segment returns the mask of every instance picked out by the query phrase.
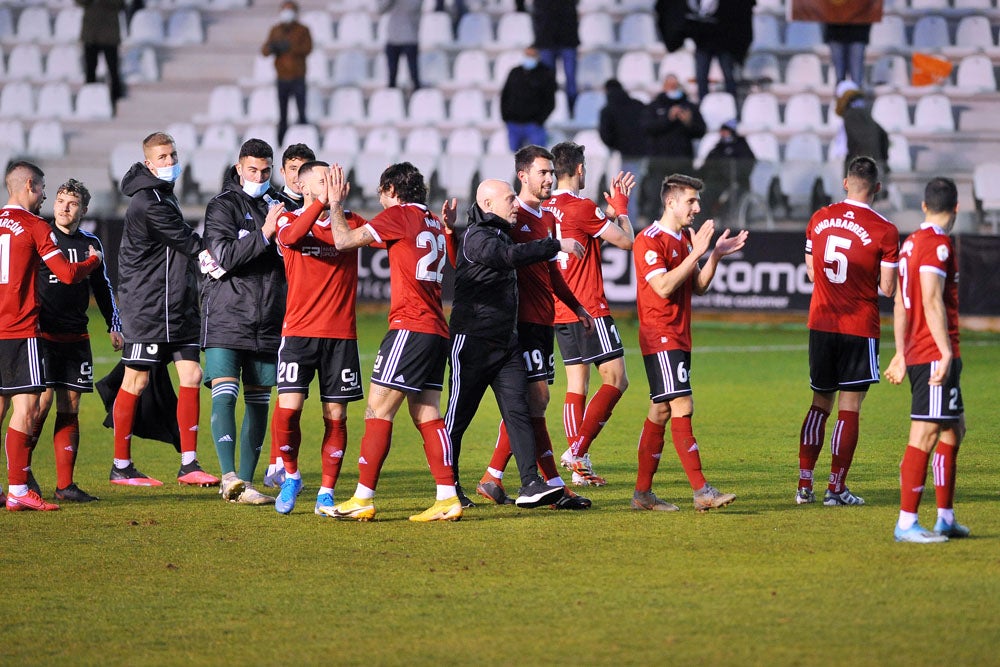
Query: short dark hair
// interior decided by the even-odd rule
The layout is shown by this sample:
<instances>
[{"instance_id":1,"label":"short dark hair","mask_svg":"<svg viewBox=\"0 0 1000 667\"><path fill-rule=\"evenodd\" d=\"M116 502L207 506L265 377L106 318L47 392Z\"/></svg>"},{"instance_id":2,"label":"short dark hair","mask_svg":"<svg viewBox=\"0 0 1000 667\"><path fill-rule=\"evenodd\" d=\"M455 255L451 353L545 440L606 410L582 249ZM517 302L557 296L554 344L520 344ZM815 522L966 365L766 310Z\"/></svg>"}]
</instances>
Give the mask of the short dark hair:
<instances>
[{"instance_id":1,"label":"short dark hair","mask_svg":"<svg viewBox=\"0 0 1000 667\"><path fill-rule=\"evenodd\" d=\"M687 189L692 189L699 193L704 187L704 182L700 179L682 174L676 173L666 176L661 184L660 199L664 202L669 194L680 192Z\"/></svg>"},{"instance_id":2,"label":"short dark hair","mask_svg":"<svg viewBox=\"0 0 1000 667\"><path fill-rule=\"evenodd\" d=\"M40 179L44 178L44 172L34 163L23 160L15 160L8 163L5 172L5 185L8 193L12 194L15 189L24 185L23 181L19 186L15 186L13 176L15 171L20 171L25 170L29 172L31 178Z\"/></svg>"},{"instance_id":3,"label":"short dark hair","mask_svg":"<svg viewBox=\"0 0 1000 667\"><path fill-rule=\"evenodd\" d=\"M316 160L316 156L313 150L303 143L296 143L288 146L283 153L281 166L284 167L291 159L300 159L307 162Z\"/></svg>"},{"instance_id":4,"label":"short dark hair","mask_svg":"<svg viewBox=\"0 0 1000 667\"><path fill-rule=\"evenodd\" d=\"M529 169L533 163L538 158L543 158L552 161L554 160L552 153L544 147L536 145L527 145L516 151L514 155L515 161L515 172L525 171Z\"/></svg>"},{"instance_id":5,"label":"short dark hair","mask_svg":"<svg viewBox=\"0 0 1000 667\"><path fill-rule=\"evenodd\" d=\"M847 172L847 179L855 179L866 185L866 189L869 193L873 192L875 187L879 180L878 167L876 161L872 158L868 156L859 156L850 161Z\"/></svg>"},{"instance_id":6,"label":"short dark hair","mask_svg":"<svg viewBox=\"0 0 1000 667\"><path fill-rule=\"evenodd\" d=\"M388 190L390 186L394 189L397 198L404 203L426 204L428 190L423 177L417 168L411 162L402 162L391 165L384 170L380 177L378 189L380 193Z\"/></svg>"},{"instance_id":7,"label":"short dark hair","mask_svg":"<svg viewBox=\"0 0 1000 667\"><path fill-rule=\"evenodd\" d=\"M571 176L576 172L577 168L585 163L585 159L584 155L585 147L574 142L566 141L555 145L552 149L556 178Z\"/></svg>"},{"instance_id":8,"label":"short dark hair","mask_svg":"<svg viewBox=\"0 0 1000 667\"><path fill-rule=\"evenodd\" d=\"M245 141L241 146L238 159L241 160L245 157L250 157L271 160L273 160L273 150L267 142L257 138L252 138Z\"/></svg>"},{"instance_id":9,"label":"short dark hair","mask_svg":"<svg viewBox=\"0 0 1000 667\"><path fill-rule=\"evenodd\" d=\"M956 210L958 203L958 192L955 182L950 177L933 177L926 185L923 199L925 206L930 213L950 213Z\"/></svg>"},{"instance_id":10,"label":"short dark hair","mask_svg":"<svg viewBox=\"0 0 1000 667\"><path fill-rule=\"evenodd\" d=\"M307 162L300 166L299 171L300 178L304 176L316 168L329 168L330 165L326 162L314 159Z\"/></svg>"},{"instance_id":11,"label":"short dark hair","mask_svg":"<svg viewBox=\"0 0 1000 667\"><path fill-rule=\"evenodd\" d=\"M58 187L57 195L61 193L71 194L79 197L81 208L87 208L91 200L91 194L84 184L76 179L71 178Z\"/></svg>"}]
</instances>

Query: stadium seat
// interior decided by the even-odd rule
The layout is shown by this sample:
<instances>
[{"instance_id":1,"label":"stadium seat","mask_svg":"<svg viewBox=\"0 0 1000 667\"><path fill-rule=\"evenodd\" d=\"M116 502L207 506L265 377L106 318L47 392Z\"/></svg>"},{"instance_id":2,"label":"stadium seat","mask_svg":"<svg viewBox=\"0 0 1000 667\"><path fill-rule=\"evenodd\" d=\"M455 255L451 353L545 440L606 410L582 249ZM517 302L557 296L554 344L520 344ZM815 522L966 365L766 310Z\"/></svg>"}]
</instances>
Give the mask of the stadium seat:
<instances>
[{"instance_id":1,"label":"stadium seat","mask_svg":"<svg viewBox=\"0 0 1000 667\"><path fill-rule=\"evenodd\" d=\"M744 101L740 117L740 130L743 134L763 131L772 132L781 128L778 98L774 94L765 92L749 93Z\"/></svg>"},{"instance_id":2,"label":"stadium seat","mask_svg":"<svg viewBox=\"0 0 1000 667\"><path fill-rule=\"evenodd\" d=\"M783 45L786 49L793 52L812 51L818 47L823 47L822 31L819 23L814 22L792 21L786 25L785 39Z\"/></svg>"},{"instance_id":3,"label":"stadium seat","mask_svg":"<svg viewBox=\"0 0 1000 667\"><path fill-rule=\"evenodd\" d=\"M695 66L693 54L686 51L675 51L677 52L667 54L661 59L659 67L658 81L661 82L670 74L674 74L685 87L695 80Z\"/></svg>"},{"instance_id":4,"label":"stadium seat","mask_svg":"<svg viewBox=\"0 0 1000 667\"><path fill-rule=\"evenodd\" d=\"M295 124L288 128L280 148L281 151L291 145L299 143L305 144L315 150L319 148L320 144L320 137L319 132L314 125L309 125Z\"/></svg>"},{"instance_id":5,"label":"stadium seat","mask_svg":"<svg viewBox=\"0 0 1000 667\"><path fill-rule=\"evenodd\" d=\"M203 119L209 122L232 121L239 121L245 117L243 93L238 86L226 84L214 87L210 94L207 114Z\"/></svg>"},{"instance_id":6,"label":"stadium seat","mask_svg":"<svg viewBox=\"0 0 1000 667\"><path fill-rule=\"evenodd\" d=\"M780 149L779 144L775 135L767 132L748 134L745 138L755 157L759 161L764 161L776 163L780 162Z\"/></svg>"},{"instance_id":7,"label":"stadium seat","mask_svg":"<svg viewBox=\"0 0 1000 667\"><path fill-rule=\"evenodd\" d=\"M330 100L327 120L337 124L361 123L365 118L364 95L360 88L347 86L335 89Z\"/></svg>"},{"instance_id":8,"label":"stadium seat","mask_svg":"<svg viewBox=\"0 0 1000 667\"><path fill-rule=\"evenodd\" d=\"M962 59L957 69L955 86L951 90L965 94L986 93L995 93L997 89L997 83L991 59L984 55L971 55Z\"/></svg>"},{"instance_id":9,"label":"stadium seat","mask_svg":"<svg viewBox=\"0 0 1000 667\"><path fill-rule=\"evenodd\" d=\"M6 42L12 40L15 33L13 15L10 8L5 5L0 7L0 41Z\"/></svg>"},{"instance_id":10,"label":"stadium seat","mask_svg":"<svg viewBox=\"0 0 1000 667\"><path fill-rule=\"evenodd\" d=\"M41 120L33 124L28 133L27 144L27 152L34 157L55 158L64 156L66 152L66 143L61 123L57 120Z\"/></svg>"},{"instance_id":11,"label":"stadium seat","mask_svg":"<svg viewBox=\"0 0 1000 667\"><path fill-rule=\"evenodd\" d=\"M912 48L916 50L933 52L941 50L951 45L946 21L942 16L930 15L919 18L913 27Z\"/></svg>"},{"instance_id":12,"label":"stadium seat","mask_svg":"<svg viewBox=\"0 0 1000 667\"><path fill-rule=\"evenodd\" d=\"M187 8L177 10L171 13L167 22L166 43L171 46L180 46L194 44L201 44L206 40L200 10Z\"/></svg>"},{"instance_id":13,"label":"stadium seat","mask_svg":"<svg viewBox=\"0 0 1000 667\"><path fill-rule=\"evenodd\" d=\"M55 18L52 38L53 42L61 44L77 44L80 40L83 12L82 7L72 6L66 6L59 10Z\"/></svg>"},{"instance_id":14,"label":"stadium seat","mask_svg":"<svg viewBox=\"0 0 1000 667\"><path fill-rule=\"evenodd\" d=\"M334 33L332 17L329 12L322 10L312 10L303 12L299 20L309 28L314 50L335 49L337 45L336 38Z\"/></svg>"},{"instance_id":15,"label":"stadium seat","mask_svg":"<svg viewBox=\"0 0 1000 667\"><path fill-rule=\"evenodd\" d=\"M652 56L646 51L638 50L624 53L619 59L616 77L626 90L637 89L649 90L658 88L654 62Z\"/></svg>"},{"instance_id":16,"label":"stadium seat","mask_svg":"<svg viewBox=\"0 0 1000 667\"><path fill-rule=\"evenodd\" d=\"M122 77L129 83L140 83L155 82L160 80L160 74L159 63L155 48L147 45L125 48L121 62ZM101 72L100 65L97 72ZM102 65L104 60L99 61Z\"/></svg>"},{"instance_id":17,"label":"stadium seat","mask_svg":"<svg viewBox=\"0 0 1000 667\"><path fill-rule=\"evenodd\" d=\"M814 53L796 53L790 57L787 64L784 79L784 84L775 87L776 93L780 90L793 94L798 92L823 90L825 92L828 87L820 57Z\"/></svg>"},{"instance_id":18,"label":"stadium seat","mask_svg":"<svg viewBox=\"0 0 1000 667\"><path fill-rule=\"evenodd\" d=\"M626 15L619 25L618 47L626 52L637 51L662 51L663 47L659 37L653 14L637 12Z\"/></svg>"},{"instance_id":19,"label":"stadium seat","mask_svg":"<svg viewBox=\"0 0 1000 667\"><path fill-rule=\"evenodd\" d=\"M904 132L910 129L911 125L906 98L899 94L887 94L876 97L872 105L872 117L888 132Z\"/></svg>"},{"instance_id":20,"label":"stadium seat","mask_svg":"<svg viewBox=\"0 0 1000 667\"><path fill-rule=\"evenodd\" d=\"M196 128L194 124L190 122L175 122L167 125L164 131L174 139L178 152L189 156L198 146L198 137Z\"/></svg>"},{"instance_id":21,"label":"stadium seat","mask_svg":"<svg viewBox=\"0 0 1000 667\"><path fill-rule=\"evenodd\" d=\"M873 64L870 76L871 84L876 87L886 87L890 90L900 90L910 87L910 76L906 59L900 55L886 55L881 57Z\"/></svg>"},{"instance_id":22,"label":"stadium seat","mask_svg":"<svg viewBox=\"0 0 1000 667\"><path fill-rule=\"evenodd\" d=\"M490 59L486 52L480 49L469 48L458 53L454 61L452 78L443 84L444 88L453 90L471 87L479 87L491 81L490 66Z\"/></svg>"},{"instance_id":23,"label":"stadium seat","mask_svg":"<svg viewBox=\"0 0 1000 667\"><path fill-rule=\"evenodd\" d=\"M942 51L949 56L956 57L982 52L993 56L1000 55L1000 51L993 36L992 27L989 18L983 15L964 16L959 22L956 29L954 46L947 47Z\"/></svg>"},{"instance_id":24,"label":"stadium seat","mask_svg":"<svg viewBox=\"0 0 1000 667\"><path fill-rule=\"evenodd\" d=\"M37 118L72 119L73 113L72 94L69 85L64 82L54 82L43 85L38 92L37 107Z\"/></svg>"},{"instance_id":25,"label":"stadium seat","mask_svg":"<svg viewBox=\"0 0 1000 667\"><path fill-rule=\"evenodd\" d=\"M352 125L330 127L325 133L323 139L323 152L329 159L331 163L340 164L347 172L353 167L356 156L360 153L360 139L357 131Z\"/></svg>"},{"instance_id":26,"label":"stadium seat","mask_svg":"<svg viewBox=\"0 0 1000 667\"><path fill-rule=\"evenodd\" d=\"M64 81L74 83L82 83L84 79L83 65L79 46L75 44L61 44L53 47L46 57L45 79L51 81Z\"/></svg>"},{"instance_id":27,"label":"stadium seat","mask_svg":"<svg viewBox=\"0 0 1000 667\"><path fill-rule=\"evenodd\" d=\"M819 97L814 93L798 93L790 97L786 104L783 124L784 128L795 132L810 131L819 131L826 128L826 122L823 115L822 107Z\"/></svg>"},{"instance_id":28,"label":"stadium seat","mask_svg":"<svg viewBox=\"0 0 1000 667\"><path fill-rule=\"evenodd\" d=\"M774 15L762 13L755 13L752 19L753 33L753 41L750 48L755 51L776 51L782 48L781 26L778 18Z\"/></svg>"},{"instance_id":29,"label":"stadium seat","mask_svg":"<svg viewBox=\"0 0 1000 667\"><path fill-rule=\"evenodd\" d=\"M718 143L720 136L719 132L708 132L697 141L697 146L693 163L694 168L696 171L701 169L708 154Z\"/></svg>"},{"instance_id":30,"label":"stadium seat","mask_svg":"<svg viewBox=\"0 0 1000 667\"><path fill-rule=\"evenodd\" d=\"M608 184L610 177L607 172L610 155L610 151L601 139L597 130L591 129L578 131L573 138L574 142L585 147L587 178L584 186L579 195L596 200L601 200L601 194L609 188Z\"/></svg>"},{"instance_id":31,"label":"stadium seat","mask_svg":"<svg viewBox=\"0 0 1000 667\"><path fill-rule=\"evenodd\" d=\"M0 90L0 118L32 118L35 113L35 91L31 83L21 81L6 83Z\"/></svg>"},{"instance_id":32,"label":"stadium seat","mask_svg":"<svg viewBox=\"0 0 1000 667\"><path fill-rule=\"evenodd\" d=\"M444 154L440 158L438 166L438 181L447 196L458 196L464 199L468 198L473 187L480 158L484 150L483 139L479 131L473 128L461 128L451 132L446 141Z\"/></svg>"},{"instance_id":33,"label":"stadium seat","mask_svg":"<svg viewBox=\"0 0 1000 667\"><path fill-rule=\"evenodd\" d=\"M464 14L460 19L457 27L455 44L460 50L489 48L494 45L495 39L491 17L487 13L474 11Z\"/></svg>"},{"instance_id":34,"label":"stadium seat","mask_svg":"<svg viewBox=\"0 0 1000 667\"><path fill-rule=\"evenodd\" d=\"M376 125L398 124L406 119L405 105L402 91L397 88L386 88L375 91L368 100L368 110L367 119L369 123Z\"/></svg>"},{"instance_id":35,"label":"stadium seat","mask_svg":"<svg viewBox=\"0 0 1000 667\"><path fill-rule=\"evenodd\" d=\"M451 73L448 56L444 51L438 50L424 50L422 49L419 54L420 77L422 86L433 87L438 87L446 83L451 77Z\"/></svg>"},{"instance_id":36,"label":"stadium seat","mask_svg":"<svg viewBox=\"0 0 1000 667\"><path fill-rule=\"evenodd\" d=\"M449 105L449 120L451 124L458 126L480 125L487 116L486 101L481 91L475 89L459 90L451 99Z\"/></svg>"},{"instance_id":37,"label":"stadium seat","mask_svg":"<svg viewBox=\"0 0 1000 667\"><path fill-rule=\"evenodd\" d=\"M158 11L153 9L144 8L136 11L131 19L127 38L122 41L126 44L141 44L160 45L165 42L165 27L162 14Z\"/></svg>"},{"instance_id":38,"label":"stadium seat","mask_svg":"<svg viewBox=\"0 0 1000 667\"><path fill-rule=\"evenodd\" d=\"M949 0L910 0L910 9L914 11L941 11L950 10L951 6Z\"/></svg>"},{"instance_id":39,"label":"stadium seat","mask_svg":"<svg viewBox=\"0 0 1000 667\"><path fill-rule=\"evenodd\" d=\"M320 86L325 88L329 83L330 79L330 60L325 52L321 50L315 49L306 57L306 79L308 84L315 86ZM275 76L271 76L270 80L263 83L274 84ZM272 74L274 74L273 65L272 67Z\"/></svg>"},{"instance_id":40,"label":"stadium seat","mask_svg":"<svg viewBox=\"0 0 1000 667\"><path fill-rule=\"evenodd\" d=\"M370 197L376 195L380 176L386 167L397 160L401 151L401 143L399 135L394 127L379 127L371 130L364 139L362 150L355 160L354 168L355 182L365 196Z\"/></svg>"},{"instance_id":41,"label":"stadium seat","mask_svg":"<svg viewBox=\"0 0 1000 667\"><path fill-rule=\"evenodd\" d=\"M900 133L893 133L889 135L889 147L887 164L891 172L897 174L903 174L913 172L913 162L910 150L909 142L906 136Z\"/></svg>"},{"instance_id":42,"label":"stadium seat","mask_svg":"<svg viewBox=\"0 0 1000 667\"><path fill-rule=\"evenodd\" d=\"M573 112L573 120L572 124L574 127L589 128L596 128L599 124L599 117L601 111L607 103L606 96L603 90L591 90L580 93L575 101Z\"/></svg>"},{"instance_id":43,"label":"stadium seat","mask_svg":"<svg viewBox=\"0 0 1000 667\"><path fill-rule=\"evenodd\" d=\"M525 12L504 13L498 20L496 42L498 47L505 49L525 48L531 45L534 39L533 28L530 15Z\"/></svg>"},{"instance_id":44,"label":"stadium seat","mask_svg":"<svg viewBox=\"0 0 1000 667\"><path fill-rule=\"evenodd\" d=\"M734 98L729 93L721 92L709 92L701 102L700 110L709 131L717 131L723 123L737 117L737 110Z\"/></svg>"},{"instance_id":45,"label":"stadium seat","mask_svg":"<svg viewBox=\"0 0 1000 667\"><path fill-rule=\"evenodd\" d=\"M350 47L370 48L375 40L374 27L368 11L354 11L344 14L338 22L336 34L338 47L342 49Z\"/></svg>"},{"instance_id":46,"label":"stadium seat","mask_svg":"<svg viewBox=\"0 0 1000 667\"><path fill-rule=\"evenodd\" d=\"M770 84L783 82L777 57L773 53L759 52L751 52L744 63L742 69L742 77L745 81L763 86Z\"/></svg>"},{"instance_id":47,"label":"stadium seat","mask_svg":"<svg viewBox=\"0 0 1000 667\"><path fill-rule=\"evenodd\" d=\"M903 18L897 15L885 14L881 21L872 25L869 42L867 49L872 55L893 54L908 51L909 47L906 35L906 27Z\"/></svg>"},{"instance_id":48,"label":"stadium seat","mask_svg":"<svg viewBox=\"0 0 1000 667\"><path fill-rule=\"evenodd\" d=\"M402 155L406 155L406 159L416 166L424 177L426 183L429 187L436 172L443 145L440 133L435 127L422 127L414 130L408 134L404 142Z\"/></svg>"},{"instance_id":49,"label":"stadium seat","mask_svg":"<svg viewBox=\"0 0 1000 667\"><path fill-rule=\"evenodd\" d=\"M231 155L235 153L239 147L237 132L235 128L231 123L223 122L218 122L210 125L203 131L199 149L224 151Z\"/></svg>"},{"instance_id":50,"label":"stadium seat","mask_svg":"<svg viewBox=\"0 0 1000 667\"><path fill-rule=\"evenodd\" d=\"M584 51L592 50L609 49L615 46L615 38L612 18L608 14L601 12L594 12L581 15L579 25L580 49Z\"/></svg>"},{"instance_id":51,"label":"stadium seat","mask_svg":"<svg viewBox=\"0 0 1000 667\"><path fill-rule=\"evenodd\" d=\"M239 82L242 85L252 86L270 84L274 84L276 77L276 72L274 66L274 56L264 56L259 54L254 57L251 73L249 77L241 78Z\"/></svg>"},{"instance_id":52,"label":"stadium seat","mask_svg":"<svg viewBox=\"0 0 1000 667\"><path fill-rule=\"evenodd\" d=\"M125 142L120 142L114 145L111 151L108 164L110 180L117 186L120 182L122 178L135 163L144 161L144 157L141 145L134 141L129 141ZM181 159L190 159L191 153L183 155Z\"/></svg>"},{"instance_id":53,"label":"stadium seat","mask_svg":"<svg viewBox=\"0 0 1000 667\"><path fill-rule=\"evenodd\" d=\"M16 45L10 52L7 64L7 79L15 81L41 81L44 77L43 61L40 48L35 44L25 44Z\"/></svg>"},{"instance_id":54,"label":"stadium seat","mask_svg":"<svg viewBox=\"0 0 1000 667\"><path fill-rule=\"evenodd\" d=\"M204 199L211 198L221 191L225 174L235 162L236 152L227 150L212 148L199 148L190 158L189 172L192 183Z\"/></svg>"},{"instance_id":55,"label":"stadium seat","mask_svg":"<svg viewBox=\"0 0 1000 667\"><path fill-rule=\"evenodd\" d=\"M578 60L577 81L579 90L602 89L606 81L614 76L614 71L611 59L607 53L600 51L594 51L581 54Z\"/></svg>"},{"instance_id":56,"label":"stadium seat","mask_svg":"<svg viewBox=\"0 0 1000 667\"><path fill-rule=\"evenodd\" d=\"M993 233L997 234L1000 229L1000 190L995 186L1000 180L1000 162L985 162L976 165L973 172L973 195L978 209L991 224Z\"/></svg>"},{"instance_id":57,"label":"stadium seat","mask_svg":"<svg viewBox=\"0 0 1000 667\"><path fill-rule=\"evenodd\" d=\"M788 207L805 206L812 207L816 188L821 187L824 167L822 143L817 135L809 133L795 135L790 138L785 148L785 158L778 170L778 189L787 202Z\"/></svg>"},{"instance_id":58,"label":"stadium seat","mask_svg":"<svg viewBox=\"0 0 1000 667\"><path fill-rule=\"evenodd\" d=\"M824 156L822 142L817 134L809 132L803 132L791 136L785 146L784 157L784 161L797 161L820 162L824 161Z\"/></svg>"},{"instance_id":59,"label":"stadium seat","mask_svg":"<svg viewBox=\"0 0 1000 667\"><path fill-rule=\"evenodd\" d=\"M18 18L16 26L15 39L20 42L34 44L51 41L52 35L52 21L48 9L44 6L29 6L22 10Z\"/></svg>"},{"instance_id":60,"label":"stadium seat","mask_svg":"<svg viewBox=\"0 0 1000 667\"><path fill-rule=\"evenodd\" d=\"M917 102L914 112L914 121L913 126L914 130L933 132L955 132L956 126L950 100L945 94L932 94L921 97Z\"/></svg>"},{"instance_id":61,"label":"stadium seat","mask_svg":"<svg viewBox=\"0 0 1000 667\"><path fill-rule=\"evenodd\" d=\"M448 48L452 47L454 39L451 16L447 12L441 11L434 11L422 15L418 31L418 40L421 50Z\"/></svg>"},{"instance_id":62,"label":"stadium seat","mask_svg":"<svg viewBox=\"0 0 1000 667\"><path fill-rule=\"evenodd\" d=\"M335 87L346 86L357 86L369 82L368 65L368 58L362 51L351 49L340 51L334 58L331 84Z\"/></svg>"},{"instance_id":63,"label":"stadium seat","mask_svg":"<svg viewBox=\"0 0 1000 667\"><path fill-rule=\"evenodd\" d=\"M251 90L247 98L247 103L245 119L256 124L265 122L273 124L277 122L279 113L276 86L261 86ZM292 119L297 118L294 108L294 102L290 102L289 114ZM239 116L227 118L220 117L219 120L240 120Z\"/></svg>"},{"instance_id":64,"label":"stadium seat","mask_svg":"<svg viewBox=\"0 0 1000 667\"><path fill-rule=\"evenodd\" d=\"M16 154L24 151L26 146L25 137L25 130L23 124L20 120L6 119L8 120L0 120L0 147L8 149Z\"/></svg>"},{"instance_id":65,"label":"stadium seat","mask_svg":"<svg viewBox=\"0 0 1000 667\"><path fill-rule=\"evenodd\" d=\"M502 89L511 70L522 63L523 57L523 51L517 50L515 51L504 51L497 55L493 63L493 87L497 89ZM582 72L578 66L578 76L582 76ZM581 60L587 54L583 54L580 56Z\"/></svg>"},{"instance_id":66,"label":"stadium seat","mask_svg":"<svg viewBox=\"0 0 1000 667\"><path fill-rule=\"evenodd\" d=\"M109 87L103 83L90 83L82 86L77 93L75 107L75 115L78 120L109 120L113 117L114 113Z\"/></svg>"},{"instance_id":67,"label":"stadium seat","mask_svg":"<svg viewBox=\"0 0 1000 667\"><path fill-rule=\"evenodd\" d=\"M431 88L423 88L414 92L409 100L408 113L408 119L409 123L420 126L436 126L447 119L446 106L444 96L440 90Z\"/></svg>"}]
</instances>

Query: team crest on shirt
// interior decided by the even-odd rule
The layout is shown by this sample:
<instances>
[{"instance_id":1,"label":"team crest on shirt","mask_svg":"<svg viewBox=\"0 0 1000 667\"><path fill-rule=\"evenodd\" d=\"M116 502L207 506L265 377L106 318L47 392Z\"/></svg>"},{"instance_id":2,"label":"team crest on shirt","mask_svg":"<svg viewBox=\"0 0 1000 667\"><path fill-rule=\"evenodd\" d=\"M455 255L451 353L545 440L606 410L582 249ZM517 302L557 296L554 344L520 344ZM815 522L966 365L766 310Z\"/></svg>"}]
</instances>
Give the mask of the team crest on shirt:
<instances>
[{"instance_id":1,"label":"team crest on shirt","mask_svg":"<svg viewBox=\"0 0 1000 667\"><path fill-rule=\"evenodd\" d=\"M653 250L647 250L644 256L645 261L647 265L654 265L657 261L658 257L657 253Z\"/></svg>"},{"instance_id":2,"label":"team crest on shirt","mask_svg":"<svg viewBox=\"0 0 1000 667\"><path fill-rule=\"evenodd\" d=\"M949 255L948 247L944 244L937 246L936 251L937 258L940 262L944 262L948 259Z\"/></svg>"},{"instance_id":3,"label":"team crest on shirt","mask_svg":"<svg viewBox=\"0 0 1000 667\"><path fill-rule=\"evenodd\" d=\"M845 212L843 217L849 219L854 219L855 216L853 211L849 210Z\"/></svg>"},{"instance_id":4,"label":"team crest on shirt","mask_svg":"<svg viewBox=\"0 0 1000 667\"><path fill-rule=\"evenodd\" d=\"M601 220L605 219L605 215L603 211L602 211L600 207L596 207L595 210L595 214L597 218Z\"/></svg>"}]
</instances>

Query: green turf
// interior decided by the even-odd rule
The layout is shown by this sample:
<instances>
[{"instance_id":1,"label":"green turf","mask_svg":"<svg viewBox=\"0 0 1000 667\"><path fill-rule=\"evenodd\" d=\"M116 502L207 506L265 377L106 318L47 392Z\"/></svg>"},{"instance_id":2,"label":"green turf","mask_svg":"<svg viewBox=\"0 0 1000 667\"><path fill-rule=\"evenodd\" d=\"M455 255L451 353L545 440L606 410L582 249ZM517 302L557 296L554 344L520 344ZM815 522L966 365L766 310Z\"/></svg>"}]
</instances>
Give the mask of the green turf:
<instances>
[{"instance_id":1,"label":"green turf","mask_svg":"<svg viewBox=\"0 0 1000 667\"><path fill-rule=\"evenodd\" d=\"M592 451L597 472L607 477L608 487L588 490L594 509L575 513L479 505L456 524L415 525L405 519L433 501L433 485L415 430L401 414L377 498L378 520L368 524L334 522L311 513L319 476L320 412L315 397L305 405L303 459L307 488L292 515L221 502L215 491L174 486L178 455L163 444L137 440L133 453L139 468L170 483L160 489L114 488L106 482L112 454L111 432L101 427L97 396L85 397L77 482L103 500L53 513L0 513L0 578L4 583L5 620L0 626L0 664L335 664L648 664L885 665L998 664L1000 576L996 450L1000 419L993 400L1000 363L1000 336L965 333L963 387L970 431L959 458L957 513L975 537L932 546L895 544L890 533L898 510L898 466L908 431L908 389L882 383L865 402L851 486L870 503L863 508L798 507L791 503L797 478L797 433L809 403L803 326L694 325L695 428L709 481L740 498L725 510L697 515L691 508L690 491L669 441L653 488L684 511L672 514L632 512L627 508L635 473L635 450L648 396L633 322L620 318L632 384ZM467 436L462 460L466 487L473 488L488 459L498 417L490 395ZM344 500L354 488L363 405L351 406L349 448L337 496ZM363 316L359 322L365 374L385 327L381 316ZM36 454L36 475L49 495L54 485L50 423ZM203 391L201 460L209 470L218 471L208 427L209 396ZM558 377L549 414L550 431L560 434L563 381ZM95 334L98 377L110 368L114 356L103 335ZM933 491L929 487L920 516L933 523ZM830 459L827 446L818 469L820 478Z\"/></svg>"}]
</instances>

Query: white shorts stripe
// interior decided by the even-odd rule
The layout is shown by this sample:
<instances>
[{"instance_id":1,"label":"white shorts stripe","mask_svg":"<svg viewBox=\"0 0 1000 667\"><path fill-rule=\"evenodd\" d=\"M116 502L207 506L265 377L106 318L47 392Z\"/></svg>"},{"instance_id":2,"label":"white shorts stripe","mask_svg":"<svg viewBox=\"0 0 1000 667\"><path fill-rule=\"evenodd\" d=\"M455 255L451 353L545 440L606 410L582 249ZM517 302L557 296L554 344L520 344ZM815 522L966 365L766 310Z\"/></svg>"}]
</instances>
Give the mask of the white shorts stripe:
<instances>
[{"instance_id":1,"label":"white shorts stripe","mask_svg":"<svg viewBox=\"0 0 1000 667\"><path fill-rule=\"evenodd\" d=\"M455 334L452 340L452 344L450 353L451 373L451 385L449 389L449 398L444 419L446 427L450 433L454 425L455 414L458 398L461 392L461 369L460 354L466 339L466 334Z\"/></svg>"}]
</instances>

